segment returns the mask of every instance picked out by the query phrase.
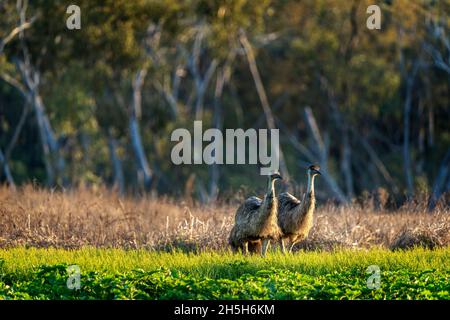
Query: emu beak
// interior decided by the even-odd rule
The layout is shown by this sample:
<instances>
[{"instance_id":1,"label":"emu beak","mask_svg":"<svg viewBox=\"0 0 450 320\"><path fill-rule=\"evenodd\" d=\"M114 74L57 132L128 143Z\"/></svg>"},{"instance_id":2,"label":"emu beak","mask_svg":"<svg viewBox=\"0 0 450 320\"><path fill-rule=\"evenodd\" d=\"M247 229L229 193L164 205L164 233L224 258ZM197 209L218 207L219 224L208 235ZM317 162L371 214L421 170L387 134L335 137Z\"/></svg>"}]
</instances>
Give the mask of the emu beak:
<instances>
[{"instance_id":1,"label":"emu beak","mask_svg":"<svg viewBox=\"0 0 450 320\"><path fill-rule=\"evenodd\" d=\"M276 173L272 175L272 179L278 179L282 180L283 179L281 175L278 173Z\"/></svg>"},{"instance_id":2,"label":"emu beak","mask_svg":"<svg viewBox=\"0 0 450 320\"><path fill-rule=\"evenodd\" d=\"M320 171L318 170L314 170L314 174L315 173L319 175L322 175Z\"/></svg>"}]
</instances>

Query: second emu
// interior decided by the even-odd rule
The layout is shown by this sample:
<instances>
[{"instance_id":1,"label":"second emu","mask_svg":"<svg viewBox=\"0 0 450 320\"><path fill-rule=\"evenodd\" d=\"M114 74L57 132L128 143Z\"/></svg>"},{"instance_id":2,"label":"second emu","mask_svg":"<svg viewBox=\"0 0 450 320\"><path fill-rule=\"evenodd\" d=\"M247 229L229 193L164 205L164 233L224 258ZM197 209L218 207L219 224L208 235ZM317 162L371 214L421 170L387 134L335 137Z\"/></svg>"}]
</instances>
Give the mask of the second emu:
<instances>
[{"instance_id":1,"label":"second emu","mask_svg":"<svg viewBox=\"0 0 450 320\"><path fill-rule=\"evenodd\" d=\"M282 236L280 240L280 245L284 253L285 251L285 240L290 240L290 247L289 252L291 252L295 244L305 239L308 235L313 223L313 215L315 207L314 179L316 175L321 175L319 166L315 165L311 165L307 170L308 179L307 192L303 195L303 199L301 201L287 192L281 193L278 200L278 222L282 232Z\"/></svg>"},{"instance_id":2,"label":"second emu","mask_svg":"<svg viewBox=\"0 0 450 320\"><path fill-rule=\"evenodd\" d=\"M229 243L234 252L241 248L244 254L249 253L249 244L250 246L250 251L254 252L259 249L262 240L261 254L264 256L266 253L271 240L278 240L281 234L277 219L277 212L278 206L277 199L275 195L275 181L282 178L280 174L276 173L268 177L268 189L263 201L255 196L248 198L238 209L235 216L235 224L230 234Z\"/></svg>"}]
</instances>

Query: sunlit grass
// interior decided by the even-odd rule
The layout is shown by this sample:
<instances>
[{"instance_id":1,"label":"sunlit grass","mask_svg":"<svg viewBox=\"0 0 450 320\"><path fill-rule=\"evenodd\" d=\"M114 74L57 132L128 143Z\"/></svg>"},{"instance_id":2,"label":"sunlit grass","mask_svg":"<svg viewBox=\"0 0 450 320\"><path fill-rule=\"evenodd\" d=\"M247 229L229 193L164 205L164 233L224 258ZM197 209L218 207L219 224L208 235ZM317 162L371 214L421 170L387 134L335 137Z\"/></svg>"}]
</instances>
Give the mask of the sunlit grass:
<instances>
[{"instance_id":1,"label":"sunlit grass","mask_svg":"<svg viewBox=\"0 0 450 320\"><path fill-rule=\"evenodd\" d=\"M178 252L162 252L141 250L101 249L88 247L75 250L56 249L52 248L44 249L15 247L17 248L0 249L0 260L4 260L2 268L3 272L18 275L25 275L36 270L40 265L52 265L61 263L78 265L83 272L95 271L124 272L136 269L141 269L149 271L163 267L188 273L193 275L206 276L213 278L234 278L246 273L253 274L260 270L273 268L290 270L312 275L326 274L335 271L364 270L370 265L378 265L382 271L402 269L416 271L431 269L450 271L450 247L431 250L421 248L405 251L392 251L378 248L367 250L339 250L332 252L298 252L294 254L284 255L278 252L271 252L264 258L255 255L246 257L228 252L205 252L198 254Z\"/></svg>"}]
</instances>

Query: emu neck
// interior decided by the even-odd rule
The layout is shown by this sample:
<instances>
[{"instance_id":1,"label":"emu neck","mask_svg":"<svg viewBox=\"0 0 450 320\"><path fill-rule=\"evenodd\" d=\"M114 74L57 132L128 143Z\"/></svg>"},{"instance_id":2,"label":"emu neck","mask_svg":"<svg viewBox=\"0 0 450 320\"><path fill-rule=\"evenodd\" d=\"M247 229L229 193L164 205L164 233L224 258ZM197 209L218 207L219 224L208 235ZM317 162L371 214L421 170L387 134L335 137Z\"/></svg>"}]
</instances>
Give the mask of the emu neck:
<instances>
[{"instance_id":1,"label":"emu neck","mask_svg":"<svg viewBox=\"0 0 450 320\"><path fill-rule=\"evenodd\" d=\"M268 189L266 194L263 209L264 212L265 210L266 217L276 215L276 210L274 210L276 207L275 186L275 180L269 179L268 185Z\"/></svg>"},{"instance_id":2,"label":"emu neck","mask_svg":"<svg viewBox=\"0 0 450 320\"><path fill-rule=\"evenodd\" d=\"M310 174L308 174L308 179L307 190L307 194L310 194L314 196L314 178L316 177Z\"/></svg>"},{"instance_id":3,"label":"emu neck","mask_svg":"<svg viewBox=\"0 0 450 320\"><path fill-rule=\"evenodd\" d=\"M268 180L267 191L267 195L269 195L273 196L275 192L274 189L275 191L275 180L272 180L270 177Z\"/></svg>"},{"instance_id":4,"label":"emu neck","mask_svg":"<svg viewBox=\"0 0 450 320\"><path fill-rule=\"evenodd\" d=\"M266 195L264 196L264 200L263 205L259 208L259 213L255 222L255 225L257 229L265 228L263 227L272 221L270 220L276 217L276 199L274 195L275 194L274 189L275 180L273 180L269 177L267 188L268 188Z\"/></svg>"}]
</instances>

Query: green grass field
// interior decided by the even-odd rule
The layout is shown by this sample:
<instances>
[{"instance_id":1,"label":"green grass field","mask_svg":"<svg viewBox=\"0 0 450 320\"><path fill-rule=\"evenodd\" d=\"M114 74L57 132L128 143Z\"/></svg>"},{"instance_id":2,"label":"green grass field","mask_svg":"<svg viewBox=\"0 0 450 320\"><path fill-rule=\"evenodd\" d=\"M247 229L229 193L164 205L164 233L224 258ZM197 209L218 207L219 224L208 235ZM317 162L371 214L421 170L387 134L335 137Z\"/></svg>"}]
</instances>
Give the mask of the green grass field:
<instances>
[{"instance_id":1,"label":"green grass field","mask_svg":"<svg viewBox=\"0 0 450 320\"><path fill-rule=\"evenodd\" d=\"M385 249L357 250L342 250L331 252L300 252L290 255L271 253L264 259L258 256L245 257L224 252L207 252L199 254L168 253L140 250L101 249L87 248L77 250L12 248L0 250L0 299L7 299L450 299L449 277L450 273L450 247L433 250L417 248L412 250L391 252ZM80 266L80 290L72 290L67 287L69 276L66 269L70 265ZM371 264L380 268L380 289L370 289L367 285L368 278L373 274L365 272Z\"/></svg>"}]
</instances>

